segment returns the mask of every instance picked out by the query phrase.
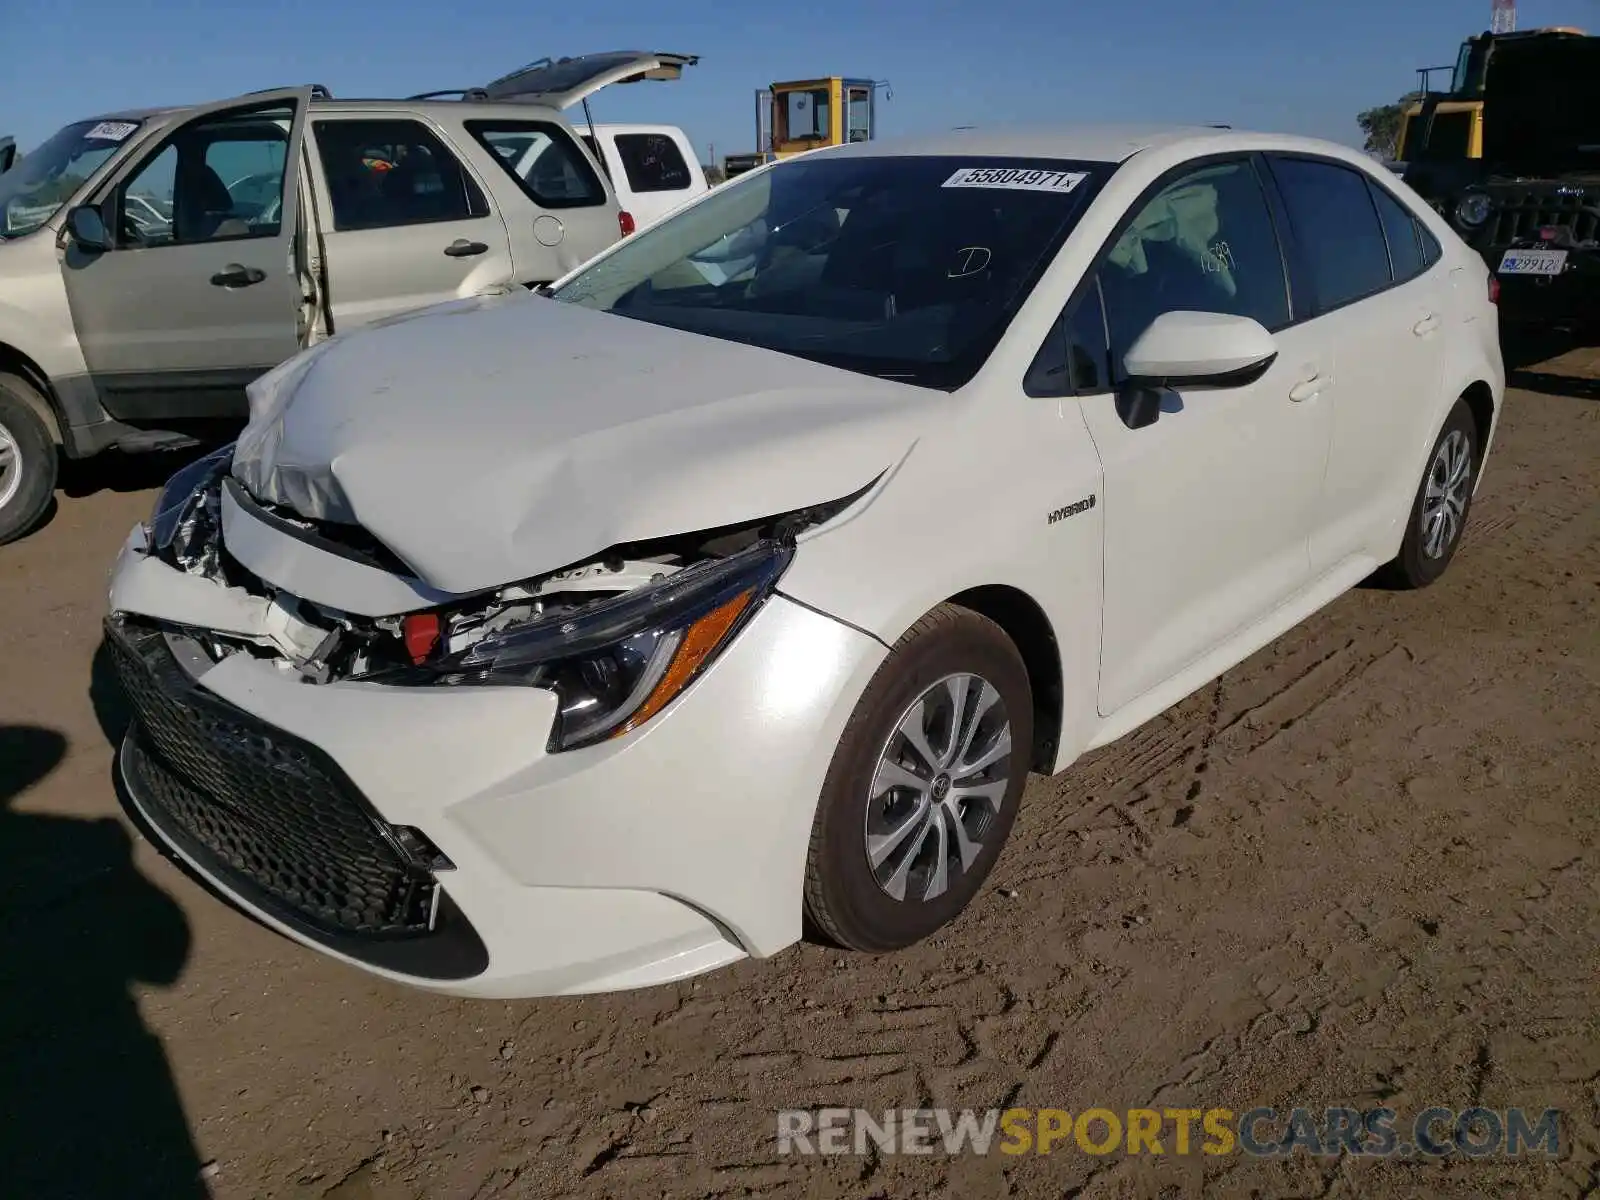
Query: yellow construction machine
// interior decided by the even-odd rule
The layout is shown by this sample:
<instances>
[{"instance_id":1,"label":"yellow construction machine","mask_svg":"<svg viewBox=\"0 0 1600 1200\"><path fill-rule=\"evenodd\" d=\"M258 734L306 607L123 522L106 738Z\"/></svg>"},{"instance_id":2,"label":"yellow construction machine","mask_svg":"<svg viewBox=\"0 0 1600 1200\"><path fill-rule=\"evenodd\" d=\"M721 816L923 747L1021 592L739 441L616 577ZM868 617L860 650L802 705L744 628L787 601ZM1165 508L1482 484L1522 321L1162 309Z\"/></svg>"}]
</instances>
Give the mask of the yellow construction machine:
<instances>
[{"instance_id":1,"label":"yellow construction machine","mask_svg":"<svg viewBox=\"0 0 1600 1200\"><path fill-rule=\"evenodd\" d=\"M724 159L724 172L730 178L774 159L782 159L814 149L872 140L876 134L876 93L882 88L886 99L893 97L886 81L840 76L825 77L774 83L756 93L756 152L730 155Z\"/></svg>"},{"instance_id":2,"label":"yellow construction machine","mask_svg":"<svg viewBox=\"0 0 1600 1200\"><path fill-rule=\"evenodd\" d=\"M1498 49L1513 44L1542 43L1586 37L1582 29L1562 26L1511 32L1485 32L1462 41L1454 65L1417 69L1422 88L1403 113L1395 156L1399 162L1446 161L1482 158L1485 91L1489 62ZM1451 71L1449 91L1432 91L1430 84L1434 72Z\"/></svg>"}]
</instances>

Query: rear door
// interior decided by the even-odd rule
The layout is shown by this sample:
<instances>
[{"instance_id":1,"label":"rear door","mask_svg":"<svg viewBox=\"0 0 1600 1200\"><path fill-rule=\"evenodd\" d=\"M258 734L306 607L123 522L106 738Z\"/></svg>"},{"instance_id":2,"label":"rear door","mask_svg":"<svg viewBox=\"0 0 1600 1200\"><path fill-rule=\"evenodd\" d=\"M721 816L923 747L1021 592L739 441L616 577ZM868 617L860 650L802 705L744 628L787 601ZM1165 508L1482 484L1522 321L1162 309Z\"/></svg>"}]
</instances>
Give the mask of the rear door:
<instances>
[{"instance_id":1,"label":"rear door","mask_svg":"<svg viewBox=\"0 0 1600 1200\"><path fill-rule=\"evenodd\" d=\"M515 269L507 223L489 201L482 182L441 130L416 114L399 112L317 114L311 129L313 180L324 221L324 247L329 308L335 333L391 315L512 283Z\"/></svg>"},{"instance_id":2,"label":"rear door","mask_svg":"<svg viewBox=\"0 0 1600 1200\"><path fill-rule=\"evenodd\" d=\"M244 387L299 348L300 283L294 250L299 216L297 159L311 88L259 92L203 108L124 164L94 195L116 243L108 252L88 253L71 241L62 255L63 274L76 334L104 407L114 418L135 420L246 416Z\"/></svg>"},{"instance_id":3,"label":"rear door","mask_svg":"<svg viewBox=\"0 0 1600 1200\"><path fill-rule=\"evenodd\" d=\"M1387 553L1395 524L1405 516L1415 483L1412 464L1443 381L1443 356L1452 304L1445 268L1428 265L1417 221L1394 196L1356 167L1311 157L1270 154L1271 172L1284 203L1298 252L1298 291L1306 295L1313 312L1306 326L1334 355L1337 386L1326 397L1332 420L1331 446L1311 534L1312 571L1329 571L1354 555Z\"/></svg>"}]
</instances>

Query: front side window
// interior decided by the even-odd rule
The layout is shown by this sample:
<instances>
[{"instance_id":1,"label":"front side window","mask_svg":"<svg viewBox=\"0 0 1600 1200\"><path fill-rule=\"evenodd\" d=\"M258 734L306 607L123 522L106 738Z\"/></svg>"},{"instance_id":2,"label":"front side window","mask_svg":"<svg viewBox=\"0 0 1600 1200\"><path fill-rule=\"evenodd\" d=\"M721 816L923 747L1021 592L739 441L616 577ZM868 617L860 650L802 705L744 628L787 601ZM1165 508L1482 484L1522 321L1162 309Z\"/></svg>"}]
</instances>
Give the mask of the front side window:
<instances>
[{"instance_id":1,"label":"front side window","mask_svg":"<svg viewBox=\"0 0 1600 1200\"><path fill-rule=\"evenodd\" d=\"M1327 162L1295 158L1275 158L1271 164L1299 244L1302 248L1321 311L1328 311L1386 288L1391 282L1389 255L1378 216L1363 173L1351 168Z\"/></svg>"},{"instance_id":2,"label":"front side window","mask_svg":"<svg viewBox=\"0 0 1600 1200\"><path fill-rule=\"evenodd\" d=\"M468 121L465 126L532 201L544 208L555 209L599 205L606 201L605 187L587 157L560 125L536 121ZM596 158L600 158L598 147L591 146Z\"/></svg>"},{"instance_id":3,"label":"front side window","mask_svg":"<svg viewBox=\"0 0 1600 1200\"><path fill-rule=\"evenodd\" d=\"M616 134L615 144L631 190L636 193L684 190L691 185L691 172L677 144L671 137L656 133Z\"/></svg>"},{"instance_id":4,"label":"front side window","mask_svg":"<svg viewBox=\"0 0 1600 1200\"><path fill-rule=\"evenodd\" d=\"M553 295L562 301L931 387L957 388L980 367L1109 170L1108 164L933 156L898 158L800 158L736 181L633 237L562 285Z\"/></svg>"},{"instance_id":5,"label":"front side window","mask_svg":"<svg viewBox=\"0 0 1600 1200\"><path fill-rule=\"evenodd\" d=\"M1099 272L1113 361L1120 375L1123 355L1158 316L1171 311L1201 311L1251 317L1271 331L1286 326L1291 318L1283 254L1261 183L1248 159L1208 164L1179 177L1143 204L1110 250Z\"/></svg>"},{"instance_id":6,"label":"front side window","mask_svg":"<svg viewBox=\"0 0 1600 1200\"><path fill-rule=\"evenodd\" d=\"M20 237L41 227L52 218L140 127L140 120L90 120L67 125L0 176L0 238Z\"/></svg>"},{"instance_id":7,"label":"front side window","mask_svg":"<svg viewBox=\"0 0 1600 1200\"><path fill-rule=\"evenodd\" d=\"M387 228L426 223L468 220L488 216L489 209L480 189L437 135L418 120L392 119L328 119L315 122L315 138L332 205L335 232Z\"/></svg>"},{"instance_id":8,"label":"front side window","mask_svg":"<svg viewBox=\"0 0 1600 1200\"><path fill-rule=\"evenodd\" d=\"M184 125L119 186L117 197L118 245L125 249L243 239L278 237L282 229L282 205L288 143L294 113L290 104L243 112L231 111Z\"/></svg>"}]
</instances>

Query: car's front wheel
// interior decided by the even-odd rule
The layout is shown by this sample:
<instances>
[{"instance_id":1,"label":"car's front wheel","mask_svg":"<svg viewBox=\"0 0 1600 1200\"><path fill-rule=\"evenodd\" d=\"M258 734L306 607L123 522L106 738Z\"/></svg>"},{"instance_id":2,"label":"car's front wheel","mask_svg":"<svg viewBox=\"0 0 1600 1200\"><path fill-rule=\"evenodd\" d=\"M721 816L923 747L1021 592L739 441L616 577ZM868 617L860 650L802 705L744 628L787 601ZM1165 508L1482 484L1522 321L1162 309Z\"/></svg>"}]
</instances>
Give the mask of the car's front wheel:
<instances>
[{"instance_id":1,"label":"car's front wheel","mask_svg":"<svg viewBox=\"0 0 1600 1200\"><path fill-rule=\"evenodd\" d=\"M1386 567L1389 581L1403 588L1422 588L1432 583L1444 573L1459 546L1471 506L1480 451L1477 441L1476 424L1465 400L1458 400L1438 435L1414 500L1400 554Z\"/></svg>"},{"instance_id":2,"label":"car's front wheel","mask_svg":"<svg viewBox=\"0 0 1600 1200\"><path fill-rule=\"evenodd\" d=\"M994 864L1015 819L1028 770L1033 734L1033 702L1026 668L1014 644L997 624L970 610L944 604L920 620L900 640L868 686L845 729L825 780L811 836L805 891L805 910L818 931L843 946L872 953L908 947L950 921L970 903Z\"/></svg>"},{"instance_id":3,"label":"car's front wheel","mask_svg":"<svg viewBox=\"0 0 1600 1200\"><path fill-rule=\"evenodd\" d=\"M48 432L29 401L43 403L36 391L17 376L0 373L0 545L12 541L26 533L46 510L52 496L58 468L58 452Z\"/></svg>"}]
</instances>

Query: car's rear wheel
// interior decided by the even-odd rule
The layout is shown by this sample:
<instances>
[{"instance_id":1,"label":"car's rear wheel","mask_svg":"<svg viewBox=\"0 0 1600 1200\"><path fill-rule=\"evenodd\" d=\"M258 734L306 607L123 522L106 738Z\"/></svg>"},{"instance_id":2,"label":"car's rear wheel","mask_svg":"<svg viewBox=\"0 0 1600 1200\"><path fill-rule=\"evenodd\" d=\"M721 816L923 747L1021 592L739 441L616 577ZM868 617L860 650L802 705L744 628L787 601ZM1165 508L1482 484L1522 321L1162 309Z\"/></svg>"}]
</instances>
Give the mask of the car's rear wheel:
<instances>
[{"instance_id":1,"label":"car's rear wheel","mask_svg":"<svg viewBox=\"0 0 1600 1200\"><path fill-rule=\"evenodd\" d=\"M1424 475L1416 493L1400 553L1385 569L1390 582L1404 588L1423 588L1442 576L1458 549L1469 515L1480 453L1475 422L1465 400L1458 400L1443 426L1430 453Z\"/></svg>"},{"instance_id":2,"label":"car's rear wheel","mask_svg":"<svg viewBox=\"0 0 1600 1200\"><path fill-rule=\"evenodd\" d=\"M33 403L44 403L31 386L16 376L0 374L0 545L12 541L26 533L45 511L53 493L58 465L57 451L49 433L35 411Z\"/></svg>"},{"instance_id":3,"label":"car's rear wheel","mask_svg":"<svg viewBox=\"0 0 1600 1200\"><path fill-rule=\"evenodd\" d=\"M1029 764L1033 733L1033 705L1026 668L1015 646L997 624L968 609L942 604L909 630L874 676L846 726L823 787L811 837L805 891L806 912L816 930L842 946L874 953L902 948L924 938L954 918L968 905L993 867L1015 819Z\"/></svg>"}]
</instances>

